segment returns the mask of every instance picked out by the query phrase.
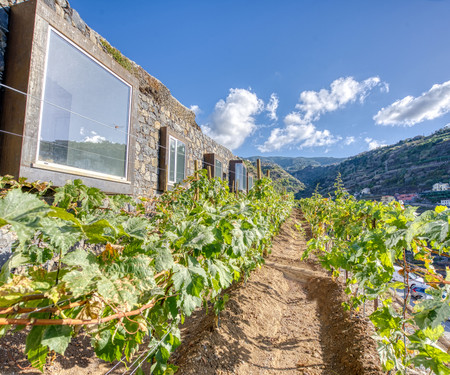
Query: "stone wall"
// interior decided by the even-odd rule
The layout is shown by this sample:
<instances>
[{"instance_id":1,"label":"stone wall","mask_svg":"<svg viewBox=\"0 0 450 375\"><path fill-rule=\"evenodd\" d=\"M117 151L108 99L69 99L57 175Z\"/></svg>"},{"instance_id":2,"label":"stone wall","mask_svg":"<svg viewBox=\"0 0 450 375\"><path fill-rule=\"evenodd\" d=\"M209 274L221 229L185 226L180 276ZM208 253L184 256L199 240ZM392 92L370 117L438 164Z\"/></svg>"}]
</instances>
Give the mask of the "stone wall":
<instances>
[{"instance_id":1,"label":"stone wall","mask_svg":"<svg viewBox=\"0 0 450 375\"><path fill-rule=\"evenodd\" d=\"M105 52L137 78L139 92L137 104L138 113L137 120L133 125L136 134L129 134L136 139L134 159L135 163L134 170L129 172L134 174L134 184L133 188L135 196L152 196L157 193L159 173L159 166L160 128L166 126L185 140L187 144L187 175L193 174L194 160L203 160L203 153L215 153L217 157L224 161L224 172L228 174L228 161L236 158L229 150L215 142L204 134L195 121L195 114L176 100L171 94L168 88L138 65L124 56L84 22L76 10L72 9L66 0L42 0L54 13L55 17L62 18L77 33L81 33L83 37ZM8 21L8 7L27 0L0 0L1 11L0 16L0 73L6 45L6 33Z\"/></svg>"}]
</instances>

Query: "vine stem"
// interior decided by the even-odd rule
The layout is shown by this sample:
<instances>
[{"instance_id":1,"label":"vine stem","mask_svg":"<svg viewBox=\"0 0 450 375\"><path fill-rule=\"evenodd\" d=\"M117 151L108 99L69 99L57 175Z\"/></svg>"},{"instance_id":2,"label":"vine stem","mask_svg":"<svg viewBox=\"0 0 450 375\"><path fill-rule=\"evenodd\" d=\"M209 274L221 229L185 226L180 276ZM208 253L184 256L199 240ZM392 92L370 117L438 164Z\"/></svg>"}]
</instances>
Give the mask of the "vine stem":
<instances>
[{"instance_id":1,"label":"vine stem","mask_svg":"<svg viewBox=\"0 0 450 375\"><path fill-rule=\"evenodd\" d=\"M141 307L141 308L126 312L117 313L103 318L97 319L90 319L86 320L80 319L33 319L35 318L27 319L16 319L0 318L0 326L5 325L14 325L37 326L62 325L97 325L108 322L112 320L130 316L137 315L148 309L152 308L159 300L168 298L177 295L166 296L161 298L153 301Z\"/></svg>"},{"instance_id":2,"label":"vine stem","mask_svg":"<svg viewBox=\"0 0 450 375\"><path fill-rule=\"evenodd\" d=\"M56 312L61 310L65 310L81 306L87 303L87 300L82 300L84 301L81 301L70 303L64 306L57 307L37 308L18 308L18 306L4 308L0 308L0 315L13 314L21 314L37 312L37 311L42 312Z\"/></svg>"}]
</instances>

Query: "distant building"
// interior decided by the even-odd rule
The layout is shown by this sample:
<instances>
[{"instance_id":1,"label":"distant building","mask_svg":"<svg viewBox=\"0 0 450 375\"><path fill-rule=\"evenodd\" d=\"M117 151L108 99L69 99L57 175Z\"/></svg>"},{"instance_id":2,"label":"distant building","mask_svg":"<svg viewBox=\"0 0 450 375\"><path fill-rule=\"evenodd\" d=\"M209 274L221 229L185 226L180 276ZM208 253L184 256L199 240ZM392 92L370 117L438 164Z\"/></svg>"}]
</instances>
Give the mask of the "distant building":
<instances>
[{"instance_id":1,"label":"distant building","mask_svg":"<svg viewBox=\"0 0 450 375\"><path fill-rule=\"evenodd\" d=\"M418 196L418 194L414 193L411 193L407 194L396 194L396 196L395 196L398 201L400 201L400 200L406 203L407 202L411 202L415 200Z\"/></svg>"},{"instance_id":2,"label":"distant building","mask_svg":"<svg viewBox=\"0 0 450 375\"><path fill-rule=\"evenodd\" d=\"M361 190L361 194L364 195L370 195L371 193L371 192L370 188L365 188Z\"/></svg>"},{"instance_id":3,"label":"distant building","mask_svg":"<svg viewBox=\"0 0 450 375\"><path fill-rule=\"evenodd\" d=\"M432 190L435 191L445 191L450 190L450 186L449 183L441 183L439 182L434 184Z\"/></svg>"},{"instance_id":4,"label":"distant building","mask_svg":"<svg viewBox=\"0 0 450 375\"><path fill-rule=\"evenodd\" d=\"M444 206L450 207L450 199L443 199L440 204Z\"/></svg>"},{"instance_id":5,"label":"distant building","mask_svg":"<svg viewBox=\"0 0 450 375\"><path fill-rule=\"evenodd\" d=\"M394 196L386 195L387 196L382 196L381 198L381 202L385 204L388 204L396 199L395 198Z\"/></svg>"}]
</instances>

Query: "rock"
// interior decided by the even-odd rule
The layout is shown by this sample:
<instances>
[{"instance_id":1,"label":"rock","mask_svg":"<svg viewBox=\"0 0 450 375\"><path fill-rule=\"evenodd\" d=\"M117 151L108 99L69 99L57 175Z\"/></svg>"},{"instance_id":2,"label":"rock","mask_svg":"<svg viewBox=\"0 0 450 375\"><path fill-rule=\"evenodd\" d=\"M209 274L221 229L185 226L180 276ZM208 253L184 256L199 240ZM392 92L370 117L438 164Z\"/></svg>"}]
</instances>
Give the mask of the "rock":
<instances>
[{"instance_id":1,"label":"rock","mask_svg":"<svg viewBox=\"0 0 450 375\"><path fill-rule=\"evenodd\" d=\"M72 9L72 22L74 26L84 33L85 33L86 29L86 25L84 21L81 18L79 14L76 10Z\"/></svg>"},{"instance_id":2,"label":"rock","mask_svg":"<svg viewBox=\"0 0 450 375\"><path fill-rule=\"evenodd\" d=\"M60 7L64 8L68 7L68 4L66 0L56 0L56 2Z\"/></svg>"}]
</instances>

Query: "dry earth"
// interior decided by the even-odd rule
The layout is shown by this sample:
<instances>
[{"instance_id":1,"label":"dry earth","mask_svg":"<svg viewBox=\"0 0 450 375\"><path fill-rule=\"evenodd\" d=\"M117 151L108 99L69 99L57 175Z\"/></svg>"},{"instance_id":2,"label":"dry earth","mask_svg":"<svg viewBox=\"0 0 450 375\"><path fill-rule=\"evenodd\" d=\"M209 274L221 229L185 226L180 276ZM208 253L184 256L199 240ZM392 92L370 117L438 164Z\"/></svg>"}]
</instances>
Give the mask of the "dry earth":
<instances>
[{"instance_id":1,"label":"dry earth","mask_svg":"<svg viewBox=\"0 0 450 375\"><path fill-rule=\"evenodd\" d=\"M374 342L370 337L373 333L370 323L366 320L353 317L342 309L342 303L346 298L341 285L337 284L313 261L304 262L299 260L306 245L307 228L304 222L305 235L300 234L294 225L302 221L300 211L294 211L293 215L283 226L274 243L272 253L267 260L266 265L252 274L247 283L235 287L229 291L230 300L225 311L221 313L219 329L215 328L213 315L199 310L183 327L183 344L173 356L173 362L180 367L179 374L243 374L278 374L341 375L362 374L367 375L383 374Z\"/></svg>"},{"instance_id":2,"label":"dry earth","mask_svg":"<svg viewBox=\"0 0 450 375\"><path fill-rule=\"evenodd\" d=\"M341 286L333 281L314 261L303 262L299 259L306 245L306 239L294 226L303 220L299 211L294 211L293 215L283 226L279 235L275 238L272 253L267 259L266 265L253 273L246 283L237 284L226 292L231 296L226 309L220 315L220 327L216 328L215 319L212 313L206 314L204 310L197 310L182 328L182 344L173 356L172 362L180 367L178 374L212 374L219 375L232 374L249 375L253 374L364 375L382 375L374 341L370 337L373 332L369 321L350 315L340 306L346 297ZM94 357L87 338L80 335L69 347L64 357L58 355L46 368L45 374L58 375L98 375L107 373L113 366ZM0 339L0 375L39 374L35 369L25 369L28 363L23 355L24 334L14 334ZM121 363L109 375L129 374ZM309 232L304 224L306 237Z\"/></svg>"}]
</instances>

